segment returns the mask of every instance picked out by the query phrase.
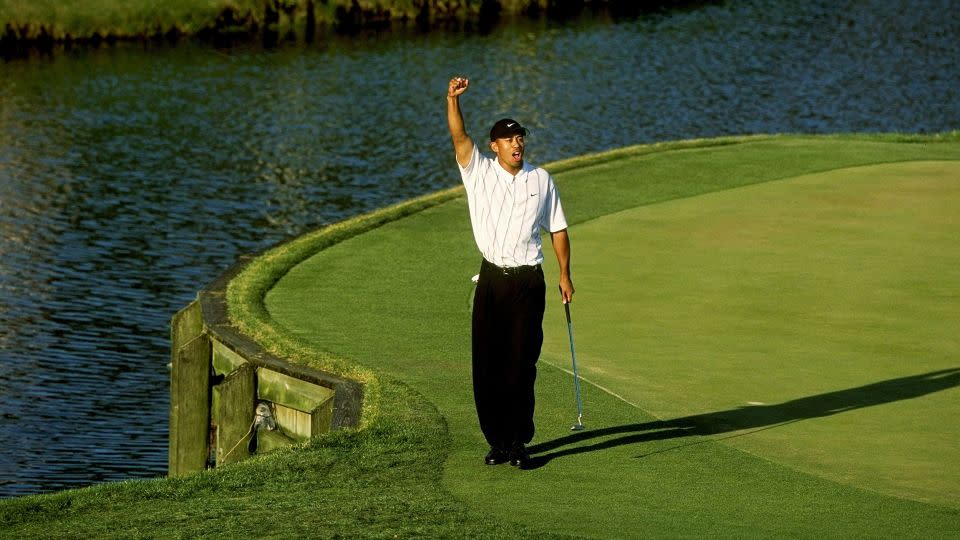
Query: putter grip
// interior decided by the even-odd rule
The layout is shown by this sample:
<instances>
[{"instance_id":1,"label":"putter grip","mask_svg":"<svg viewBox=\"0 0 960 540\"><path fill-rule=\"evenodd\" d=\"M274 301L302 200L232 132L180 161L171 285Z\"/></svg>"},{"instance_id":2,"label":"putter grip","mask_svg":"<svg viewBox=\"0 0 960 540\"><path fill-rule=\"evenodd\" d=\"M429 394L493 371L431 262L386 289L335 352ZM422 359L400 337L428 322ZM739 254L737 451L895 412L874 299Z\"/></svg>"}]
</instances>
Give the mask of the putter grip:
<instances>
[{"instance_id":1,"label":"putter grip","mask_svg":"<svg viewBox=\"0 0 960 540\"><path fill-rule=\"evenodd\" d=\"M566 318L568 325L571 324L571 319L570 312L569 303L565 302L563 302L563 306L564 304ZM563 293L562 288L560 288L561 298L562 301L563 299Z\"/></svg>"}]
</instances>

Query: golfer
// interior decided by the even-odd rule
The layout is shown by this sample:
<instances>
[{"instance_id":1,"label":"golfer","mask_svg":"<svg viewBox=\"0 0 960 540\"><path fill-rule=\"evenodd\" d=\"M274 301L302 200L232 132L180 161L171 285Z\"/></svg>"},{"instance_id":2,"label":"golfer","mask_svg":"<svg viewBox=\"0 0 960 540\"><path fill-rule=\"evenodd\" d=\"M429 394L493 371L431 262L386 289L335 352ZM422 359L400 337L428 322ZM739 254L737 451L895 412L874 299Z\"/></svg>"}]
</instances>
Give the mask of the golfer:
<instances>
[{"instance_id":1,"label":"golfer","mask_svg":"<svg viewBox=\"0 0 960 540\"><path fill-rule=\"evenodd\" d=\"M561 301L570 302L574 293L570 272L570 248L565 217L555 185L549 173L524 162L526 129L512 119L501 119L491 127L489 148L496 158L485 157L466 133L459 100L469 86L469 79L455 76L449 83L447 98L448 125L466 192L474 238L483 258L475 294L472 323L472 363L474 396L480 427L491 448L484 461L492 465L508 462L521 468L530 460L525 445L533 439L534 387L537 363L543 340L542 326L546 291L542 269L541 228L548 230L559 264Z\"/></svg>"}]
</instances>

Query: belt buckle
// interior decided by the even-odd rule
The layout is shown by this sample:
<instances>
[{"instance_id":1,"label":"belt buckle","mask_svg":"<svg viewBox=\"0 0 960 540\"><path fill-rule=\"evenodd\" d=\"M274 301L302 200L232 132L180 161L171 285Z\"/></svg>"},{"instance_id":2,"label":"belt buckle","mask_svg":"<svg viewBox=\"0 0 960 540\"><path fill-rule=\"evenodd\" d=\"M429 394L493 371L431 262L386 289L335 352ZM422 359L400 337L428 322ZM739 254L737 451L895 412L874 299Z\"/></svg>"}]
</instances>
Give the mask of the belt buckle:
<instances>
[{"instance_id":1,"label":"belt buckle","mask_svg":"<svg viewBox=\"0 0 960 540\"><path fill-rule=\"evenodd\" d=\"M499 267L505 276L518 276L525 273L531 269L531 266L520 265L522 266L510 267Z\"/></svg>"}]
</instances>

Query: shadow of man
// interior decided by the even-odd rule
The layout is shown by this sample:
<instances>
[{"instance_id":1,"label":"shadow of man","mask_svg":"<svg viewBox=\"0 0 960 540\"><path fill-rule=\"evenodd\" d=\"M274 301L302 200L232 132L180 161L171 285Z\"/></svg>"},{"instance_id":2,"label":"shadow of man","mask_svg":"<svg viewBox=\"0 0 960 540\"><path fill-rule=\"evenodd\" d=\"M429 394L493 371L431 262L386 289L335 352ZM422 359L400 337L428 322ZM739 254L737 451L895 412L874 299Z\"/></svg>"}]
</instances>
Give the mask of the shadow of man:
<instances>
[{"instance_id":1,"label":"shadow of man","mask_svg":"<svg viewBox=\"0 0 960 540\"><path fill-rule=\"evenodd\" d=\"M559 457L578 454L645 442L693 436L707 436L741 431L766 429L802 420L829 416L848 411L919 397L960 386L960 367L878 382L858 387L800 398L778 404L739 407L735 409L699 414L673 419L631 424L581 432L533 445L528 449L532 457L529 468L538 468ZM579 444L615 435L619 437L584 445Z\"/></svg>"}]
</instances>

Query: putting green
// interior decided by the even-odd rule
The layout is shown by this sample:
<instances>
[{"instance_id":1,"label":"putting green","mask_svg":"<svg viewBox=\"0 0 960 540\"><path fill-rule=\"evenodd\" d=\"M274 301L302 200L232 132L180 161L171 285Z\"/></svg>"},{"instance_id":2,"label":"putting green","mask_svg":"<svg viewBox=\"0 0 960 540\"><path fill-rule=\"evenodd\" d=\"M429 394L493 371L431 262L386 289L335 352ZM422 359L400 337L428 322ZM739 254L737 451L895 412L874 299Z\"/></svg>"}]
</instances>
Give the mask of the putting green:
<instances>
[{"instance_id":1,"label":"putting green","mask_svg":"<svg viewBox=\"0 0 960 540\"><path fill-rule=\"evenodd\" d=\"M583 292L576 306L581 374L662 419L688 419L684 424L739 448L806 472L897 496L960 507L960 469L944 465L960 462L960 443L944 431L944 421L960 416L960 400L955 387L960 368L960 248L960 165L956 162L910 162L835 170L619 212L576 227L577 285ZM545 343L544 359L563 366L569 355L559 334Z\"/></svg>"},{"instance_id":2,"label":"putting green","mask_svg":"<svg viewBox=\"0 0 960 540\"><path fill-rule=\"evenodd\" d=\"M573 308L578 357L583 376L587 431L573 434L568 429L575 417L566 328L559 303L549 303L545 319L545 340L537 389L537 434L532 450L542 466L529 472L480 464L485 448L475 421L470 385L468 293L478 262L462 197L329 247L291 268L264 299L272 320L317 347L404 381L431 401L445 418L451 443L433 456L444 470L444 488L472 508L549 533L597 537L705 535L738 536L915 536L929 530L958 532L958 393L960 378L957 235L960 224L955 216L960 190L960 146L820 138L774 137L680 148L651 149L590 160L556 174L571 222L577 295ZM547 247L547 278L554 283L555 263Z\"/></svg>"}]
</instances>

